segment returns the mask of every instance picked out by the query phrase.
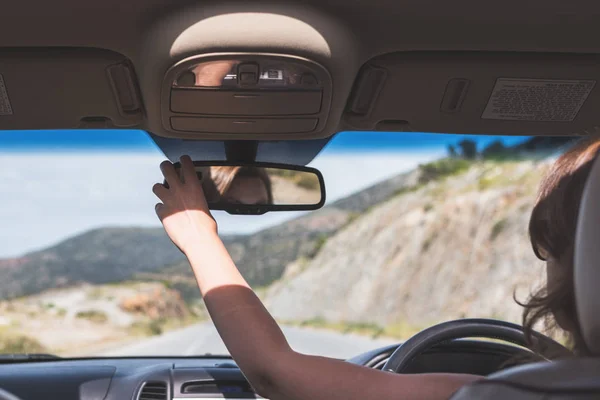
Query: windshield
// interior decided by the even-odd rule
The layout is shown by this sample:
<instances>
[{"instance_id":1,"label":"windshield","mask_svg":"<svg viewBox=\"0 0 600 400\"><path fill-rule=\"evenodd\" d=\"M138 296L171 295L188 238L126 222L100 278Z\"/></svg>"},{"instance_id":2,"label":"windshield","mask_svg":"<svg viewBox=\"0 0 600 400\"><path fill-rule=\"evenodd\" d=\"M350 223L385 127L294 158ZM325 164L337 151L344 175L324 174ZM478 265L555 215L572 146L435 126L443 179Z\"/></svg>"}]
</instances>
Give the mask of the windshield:
<instances>
[{"instance_id":1,"label":"windshield","mask_svg":"<svg viewBox=\"0 0 600 400\"><path fill-rule=\"evenodd\" d=\"M337 135L310 164L324 174L328 201L323 209L306 213L275 212L260 216L236 216L214 211L220 234L236 264L284 330L290 344L299 352L344 358L407 338L434 323L463 317L483 317L520 322L521 309L513 300L513 292L521 300L545 275L530 247L526 229L539 181L551 161L565 146L567 139L370 132L344 132ZM0 353L50 353L70 357L228 354L210 320L187 262L165 234L155 214L152 184L162 181L158 165L165 157L144 131L41 131L37 132L0 132L0 190L4 194L0 217Z\"/></svg>"}]
</instances>

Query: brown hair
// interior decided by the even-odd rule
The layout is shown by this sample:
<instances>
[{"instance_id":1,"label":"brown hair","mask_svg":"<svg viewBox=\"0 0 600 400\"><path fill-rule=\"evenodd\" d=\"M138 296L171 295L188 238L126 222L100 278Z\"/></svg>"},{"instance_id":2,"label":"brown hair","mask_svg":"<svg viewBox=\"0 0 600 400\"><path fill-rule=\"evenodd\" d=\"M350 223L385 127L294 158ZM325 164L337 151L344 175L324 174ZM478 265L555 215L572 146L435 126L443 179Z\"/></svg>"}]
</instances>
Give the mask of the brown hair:
<instances>
[{"instance_id":1,"label":"brown hair","mask_svg":"<svg viewBox=\"0 0 600 400\"><path fill-rule=\"evenodd\" d=\"M268 196L268 204L272 204L273 202L271 181L264 168L255 167L229 166L216 166L210 168L210 177L215 190L219 196L223 196L229 189L237 177L252 177L259 178L265 186Z\"/></svg>"},{"instance_id":2,"label":"brown hair","mask_svg":"<svg viewBox=\"0 0 600 400\"><path fill-rule=\"evenodd\" d=\"M582 338L576 311L573 277L574 267L574 246L577 220L583 191L594 161L600 150L600 138L596 136L579 142L558 158L546 175L542 182L529 224L529 233L533 250L538 258L554 264L560 279L554 279L532 294L525 303L519 303L524 307L523 324L529 342L533 343L531 333L538 322L546 322L546 328L551 331L556 329L558 324L567 334L568 344L577 355L586 355L588 351Z\"/></svg>"}]
</instances>

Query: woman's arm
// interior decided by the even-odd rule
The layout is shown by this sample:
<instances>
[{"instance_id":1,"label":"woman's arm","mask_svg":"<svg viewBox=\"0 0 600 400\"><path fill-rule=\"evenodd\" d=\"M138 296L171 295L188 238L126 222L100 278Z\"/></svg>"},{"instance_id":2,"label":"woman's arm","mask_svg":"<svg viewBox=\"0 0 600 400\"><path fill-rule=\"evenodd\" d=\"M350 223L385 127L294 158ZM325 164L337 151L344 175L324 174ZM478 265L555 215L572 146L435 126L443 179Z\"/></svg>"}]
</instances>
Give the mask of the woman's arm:
<instances>
[{"instance_id":1,"label":"woman's arm","mask_svg":"<svg viewBox=\"0 0 600 400\"><path fill-rule=\"evenodd\" d=\"M379 371L328 358L300 354L290 348L281 330L239 272L218 236L216 223L211 217L190 157L181 157L184 184L179 179L171 163L167 162L160 165L169 186L169 190L159 183L152 189L162 202L157 204L156 211L171 239L186 255L190 262L208 310L215 325L230 353L259 395L273 399L345 400L375 398L379 400L416 399L446 399L462 385L480 378L472 375L440 374L403 375Z\"/></svg>"}]
</instances>

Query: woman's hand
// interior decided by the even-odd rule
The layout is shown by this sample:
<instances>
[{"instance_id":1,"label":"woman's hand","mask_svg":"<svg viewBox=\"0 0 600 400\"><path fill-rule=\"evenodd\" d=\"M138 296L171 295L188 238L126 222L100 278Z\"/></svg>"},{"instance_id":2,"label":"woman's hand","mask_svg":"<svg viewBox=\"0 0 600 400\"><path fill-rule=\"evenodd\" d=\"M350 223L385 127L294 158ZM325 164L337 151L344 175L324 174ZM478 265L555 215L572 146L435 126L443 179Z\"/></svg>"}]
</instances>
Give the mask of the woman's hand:
<instances>
[{"instance_id":1,"label":"woman's hand","mask_svg":"<svg viewBox=\"0 0 600 400\"><path fill-rule=\"evenodd\" d=\"M169 187L168 190L163 184L157 183L152 188L154 194L163 202L156 205L156 212L170 238L179 249L186 254L195 246L209 235L217 235L217 225L210 213L203 191L202 186L196 174L192 160L189 156L182 156L181 160L183 181L179 177L172 163L165 160L160 166L162 172Z\"/></svg>"}]
</instances>

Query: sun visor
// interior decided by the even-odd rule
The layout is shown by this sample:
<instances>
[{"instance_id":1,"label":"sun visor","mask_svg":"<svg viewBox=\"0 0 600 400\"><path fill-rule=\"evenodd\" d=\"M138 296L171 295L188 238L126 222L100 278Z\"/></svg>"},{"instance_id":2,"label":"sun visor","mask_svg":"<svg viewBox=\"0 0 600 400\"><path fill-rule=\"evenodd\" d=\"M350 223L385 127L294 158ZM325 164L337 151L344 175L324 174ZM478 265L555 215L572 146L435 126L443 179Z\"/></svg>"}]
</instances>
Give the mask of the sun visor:
<instances>
[{"instance_id":1,"label":"sun visor","mask_svg":"<svg viewBox=\"0 0 600 400\"><path fill-rule=\"evenodd\" d=\"M549 135L582 134L600 125L600 86L600 57L595 55L462 52L440 52L436 53L395 53L373 59L363 67L355 84L343 119L347 128L365 130L518 135Z\"/></svg>"},{"instance_id":2,"label":"sun visor","mask_svg":"<svg viewBox=\"0 0 600 400\"><path fill-rule=\"evenodd\" d=\"M10 49L0 51L0 130L23 129L57 129L90 128L135 127L142 123L143 109L134 71L129 62L124 56L114 52L96 49L53 48L55 49Z\"/></svg>"}]
</instances>

